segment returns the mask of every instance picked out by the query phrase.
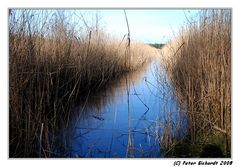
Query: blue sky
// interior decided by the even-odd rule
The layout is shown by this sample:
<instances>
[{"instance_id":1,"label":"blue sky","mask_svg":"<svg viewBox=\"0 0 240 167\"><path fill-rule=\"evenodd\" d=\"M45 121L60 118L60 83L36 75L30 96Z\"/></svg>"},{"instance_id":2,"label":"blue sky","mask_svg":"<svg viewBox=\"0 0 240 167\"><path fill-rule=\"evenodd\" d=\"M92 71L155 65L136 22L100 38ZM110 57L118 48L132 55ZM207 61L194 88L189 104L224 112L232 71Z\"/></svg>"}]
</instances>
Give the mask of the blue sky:
<instances>
[{"instance_id":1,"label":"blue sky","mask_svg":"<svg viewBox=\"0 0 240 167\"><path fill-rule=\"evenodd\" d=\"M165 43L177 36L182 27L187 22L186 18L190 19L195 17L200 10L184 9L125 9L129 23L131 39L148 43ZM127 26L123 9L89 9L76 9L66 10L62 9L61 11L66 14L67 18L70 22L76 23L77 27L81 27L84 23L81 18L81 14L83 16L88 25L94 25L96 18L96 13L100 19L99 21L99 25L104 31L113 36L121 39L128 33ZM50 15L56 12L57 14L60 10L44 10ZM32 10L33 13L40 13L39 10Z\"/></svg>"},{"instance_id":2,"label":"blue sky","mask_svg":"<svg viewBox=\"0 0 240 167\"><path fill-rule=\"evenodd\" d=\"M169 9L144 9L146 10L140 9L126 9L126 11L130 28L131 36L132 40L137 40L149 43L165 43L178 34L178 33L181 28L186 22L186 16L190 18L196 16L198 10L184 9L186 10L180 9L171 10ZM110 10L80 10L84 15L87 13L97 13L101 17L100 24L104 29L106 31L114 36L121 38L128 32L123 9L112 9Z\"/></svg>"}]
</instances>

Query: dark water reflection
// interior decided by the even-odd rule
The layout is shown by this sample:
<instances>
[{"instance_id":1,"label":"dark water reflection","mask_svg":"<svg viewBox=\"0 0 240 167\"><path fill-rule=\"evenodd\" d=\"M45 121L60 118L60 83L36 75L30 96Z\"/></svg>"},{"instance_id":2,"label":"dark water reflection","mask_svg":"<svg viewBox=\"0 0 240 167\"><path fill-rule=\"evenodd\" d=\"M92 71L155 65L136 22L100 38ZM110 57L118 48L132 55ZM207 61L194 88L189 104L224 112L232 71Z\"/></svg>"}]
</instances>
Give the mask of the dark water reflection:
<instances>
[{"instance_id":1,"label":"dark water reflection","mask_svg":"<svg viewBox=\"0 0 240 167\"><path fill-rule=\"evenodd\" d=\"M179 111L178 106L172 95L172 93L164 72L159 67L159 62L151 62L139 71L131 73L107 84L106 87L96 92L91 92L84 98L79 106L75 108L75 113L73 117L68 131L70 147L70 153L72 157L158 157L164 157L164 152L163 148L170 142L170 139L182 137L186 128L186 122L183 114ZM156 74L163 73L160 75Z\"/></svg>"}]
</instances>

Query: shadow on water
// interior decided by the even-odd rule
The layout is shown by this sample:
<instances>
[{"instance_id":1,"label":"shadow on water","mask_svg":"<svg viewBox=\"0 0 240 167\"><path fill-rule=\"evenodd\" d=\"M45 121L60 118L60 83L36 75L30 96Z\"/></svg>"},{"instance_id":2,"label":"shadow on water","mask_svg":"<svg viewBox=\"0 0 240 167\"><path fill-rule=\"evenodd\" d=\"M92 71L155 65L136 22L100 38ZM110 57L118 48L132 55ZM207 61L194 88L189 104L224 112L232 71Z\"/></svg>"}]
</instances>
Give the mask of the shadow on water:
<instances>
[{"instance_id":1,"label":"shadow on water","mask_svg":"<svg viewBox=\"0 0 240 167\"><path fill-rule=\"evenodd\" d=\"M187 124L184 114L180 110L177 103L173 97L171 88L163 71L159 66L159 62L150 62L144 66L141 70L129 73L123 77L110 81L105 87L93 92L89 92L84 98L80 99L79 105L75 108L71 120L71 124L68 128L63 137L66 142L67 149L71 157L105 157L164 157L165 153L174 145L174 142L184 136ZM162 70L161 77L159 74L159 70ZM126 79L128 85L126 87ZM131 144L129 148L129 140ZM129 97L129 105L128 102L128 95ZM129 95L127 92L128 87Z\"/></svg>"}]
</instances>

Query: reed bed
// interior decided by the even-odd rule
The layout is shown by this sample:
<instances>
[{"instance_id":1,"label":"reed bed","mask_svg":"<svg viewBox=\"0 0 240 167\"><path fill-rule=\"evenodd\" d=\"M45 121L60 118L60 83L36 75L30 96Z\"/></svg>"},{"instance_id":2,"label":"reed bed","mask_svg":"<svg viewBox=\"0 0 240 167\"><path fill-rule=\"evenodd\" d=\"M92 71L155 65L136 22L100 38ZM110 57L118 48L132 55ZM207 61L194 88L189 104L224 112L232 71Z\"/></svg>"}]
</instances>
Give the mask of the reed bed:
<instances>
[{"instance_id":1,"label":"reed bed","mask_svg":"<svg viewBox=\"0 0 240 167\"><path fill-rule=\"evenodd\" d=\"M223 10L205 10L200 12L198 20L194 20L188 23L188 26L183 29L178 38L167 45L165 45L161 51L164 62L168 73L168 77L174 89L174 91L183 109L187 112L189 120L189 142L192 144L197 144L203 147L208 144L215 144L222 148L225 157L231 157L231 10L225 9ZM213 136L215 136L224 138L223 143L214 143Z\"/></svg>"},{"instance_id":2,"label":"reed bed","mask_svg":"<svg viewBox=\"0 0 240 167\"><path fill-rule=\"evenodd\" d=\"M55 150L61 145L64 151L64 144L58 136L60 129L64 130L68 125L72 109L80 96L100 88L105 85L110 80L131 71L136 70L149 60L153 48L142 43L135 42L131 42L131 46L127 48L125 39L121 40L117 40L111 37L101 29L96 18L95 23L89 23L84 19L83 15L75 11L45 10L18 10L14 9L9 11L9 146L9 157L46 157L69 156ZM130 48L130 54L126 54L126 50Z\"/></svg>"}]
</instances>

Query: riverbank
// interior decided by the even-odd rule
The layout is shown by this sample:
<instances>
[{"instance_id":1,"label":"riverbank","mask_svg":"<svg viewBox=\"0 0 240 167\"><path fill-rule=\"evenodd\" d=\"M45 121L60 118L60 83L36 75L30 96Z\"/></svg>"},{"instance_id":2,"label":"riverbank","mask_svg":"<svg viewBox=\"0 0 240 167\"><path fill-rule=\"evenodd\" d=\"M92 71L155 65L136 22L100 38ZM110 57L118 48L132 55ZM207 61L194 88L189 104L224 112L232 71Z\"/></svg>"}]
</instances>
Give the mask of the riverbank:
<instances>
[{"instance_id":1,"label":"riverbank","mask_svg":"<svg viewBox=\"0 0 240 167\"><path fill-rule=\"evenodd\" d=\"M80 96L106 85L110 80L140 68L151 59L151 52L156 49L142 43L131 41L126 37L121 40L112 38L93 22L92 25L79 26L72 23L71 17L64 15L64 12L48 10L39 11L35 10L11 10L9 17L9 146L9 157L51 157L52 150L59 142L56 136L59 130L68 126L72 108L75 106L75 102ZM84 21L83 15L81 18L77 21L81 22Z\"/></svg>"},{"instance_id":2,"label":"riverbank","mask_svg":"<svg viewBox=\"0 0 240 167\"><path fill-rule=\"evenodd\" d=\"M161 52L165 63L165 67L168 73L169 79L173 86L176 97L188 115L189 119L189 133L187 141L191 148L191 145L198 147L198 150L204 150L205 146L210 144L215 146L220 149L224 157L231 157L231 10L207 10L202 12L198 20L189 24L182 29L184 33L180 33L179 37L168 45L164 46ZM213 138L218 138L223 142L215 142ZM200 152L197 154L193 154L193 157L200 156ZM195 149L189 149L193 151Z\"/></svg>"}]
</instances>

